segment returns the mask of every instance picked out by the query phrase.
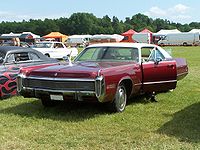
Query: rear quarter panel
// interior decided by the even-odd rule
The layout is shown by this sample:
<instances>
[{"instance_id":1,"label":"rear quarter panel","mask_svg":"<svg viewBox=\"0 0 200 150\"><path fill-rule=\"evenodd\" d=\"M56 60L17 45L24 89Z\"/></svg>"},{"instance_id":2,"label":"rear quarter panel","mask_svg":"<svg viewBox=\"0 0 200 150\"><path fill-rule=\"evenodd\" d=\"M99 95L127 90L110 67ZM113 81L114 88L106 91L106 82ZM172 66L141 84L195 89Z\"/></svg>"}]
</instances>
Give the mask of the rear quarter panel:
<instances>
[{"instance_id":1,"label":"rear quarter panel","mask_svg":"<svg viewBox=\"0 0 200 150\"><path fill-rule=\"evenodd\" d=\"M188 68L187 64L186 59L182 58L175 58L176 63L177 67L177 80L180 80L184 78L188 73Z\"/></svg>"}]
</instances>

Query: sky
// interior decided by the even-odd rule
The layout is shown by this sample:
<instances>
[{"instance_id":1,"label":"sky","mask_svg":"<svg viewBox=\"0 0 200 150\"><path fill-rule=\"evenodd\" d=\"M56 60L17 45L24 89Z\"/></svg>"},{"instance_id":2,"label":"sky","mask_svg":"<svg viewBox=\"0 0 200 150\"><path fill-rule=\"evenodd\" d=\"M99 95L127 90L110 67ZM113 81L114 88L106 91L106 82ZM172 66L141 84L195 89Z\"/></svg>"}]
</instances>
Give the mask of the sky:
<instances>
[{"instance_id":1,"label":"sky","mask_svg":"<svg viewBox=\"0 0 200 150\"><path fill-rule=\"evenodd\" d=\"M200 22L200 14L199 12L200 0L164 0L166 1L160 0L136 0L138 1L130 0L31 0L33 1L27 0L4 0L0 2L1 9L0 10L0 22L5 21L19 21L33 19L43 19L47 18L52 19L56 19L61 17L65 17L69 18L73 13L82 12L93 13L96 17L101 18L107 14L111 19L114 15L120 20L124 21L126 17L131 17L137 13L141 13L151 18L155 19L157 18L166 19L172 22L185 24L186 23L196 22Z\"/></svg>"}]
</instances>

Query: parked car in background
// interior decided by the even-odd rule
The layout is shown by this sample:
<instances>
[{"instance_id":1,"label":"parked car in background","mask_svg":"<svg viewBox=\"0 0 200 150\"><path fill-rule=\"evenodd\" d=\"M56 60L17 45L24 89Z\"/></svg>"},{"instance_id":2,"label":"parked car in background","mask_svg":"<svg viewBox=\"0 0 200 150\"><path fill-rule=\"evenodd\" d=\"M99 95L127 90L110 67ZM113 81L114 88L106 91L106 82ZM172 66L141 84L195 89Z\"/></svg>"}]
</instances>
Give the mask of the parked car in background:
<instances>
[{"instance_id":1,"label":"parked car in background","mask_svg":"<svg viewBox=\"0 0 200 150\"><path fill-rule=\"evenodd\" d=\"M34 97L39 98L44 106L50 106L54 105L55 101L71 101L69 100L96 102L106 103L114 112L120 112L124 111L128 98L137 95L144 94L149 95L153 98L154 93L157 92L164 91L176 88L177 81L183 78L187 75L188 71L186 60L182 58L175 59L170 56L165 50L158 46L149 44L139 43L104 43L102 44L94 44L87 47L77 56L72 64L71 63L63 65L56 65L48 67L32 68L25 68L21 69L18 79L18 92L25 97Z\"/></svg>"},{"instance_id":2,"label":"parked car in background","mask_svg":"<svg viewBox=\"0 0 200 150\"><path fill-rule=\"evenodd\" d=\"M39 42L35 44L32 48L39 51L45 55L49 57L59 59L64 59L62 58L70 54L74 57L77 56L78 52L77 48L68 48L61 42L45 41L43 42Z\"/></svg>"},{"instance_id":3,"label":"parked car in background","mask_svg":"<svg viewBox=\"0 0 200 150\"><path fill-rule=\"evenodd\" d=\"M29 48L25 48L12 46L0 46L0 98L3 98L18 94L17 93L16 86L16 78L19 72L19 70L21 67L30 66L36 66L34 67L40 66L43 64L54 65L52 64L58 63L58 60L46 57L41 53L35 50Z\"/></svg>"},{"instance_id":4,"label":"parked car in background","mask_svg":"<svg viewBox=\"0 0 200 150\"><path fill-rule=\"evenodd\" d=\"M90 40L90 38L93 36L91 35L72 35L68 37L68 38L65 42L65 43L67 46L78 47L84 47L89 44Z\"/></svg>"},{"instance_id":5,"label":"parked car in background","mask_svg":"<svg viewBox=\"0 0 200 150\"><path fill-rule=\"evenodd\" d=\"M11 41L7 41L0 44L0 46L14 46L13 42L10 40ZM26 42L20 42L20 47L24 47L27 48L31 46Z\"/></svg>"}]
</instances>

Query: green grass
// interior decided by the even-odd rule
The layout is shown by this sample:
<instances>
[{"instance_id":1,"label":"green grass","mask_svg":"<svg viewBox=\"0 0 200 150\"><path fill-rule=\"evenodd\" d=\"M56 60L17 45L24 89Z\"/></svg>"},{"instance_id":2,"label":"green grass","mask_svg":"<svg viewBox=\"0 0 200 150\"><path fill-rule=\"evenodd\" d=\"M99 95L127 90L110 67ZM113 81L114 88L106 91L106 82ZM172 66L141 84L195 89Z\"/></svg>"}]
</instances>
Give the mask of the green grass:
<instances>
[{"instance_id":1,"label":"green grass","mask_svg":"<svg viewBox=\"0 0 200 150\"><path fill-rule=\"evenodd\" d=\"M184 57L187 59L189 67L189 73L187 77L179 82L176 89L172 92L162 93L157 95L158 103L151 103L147 102L142 98L132 99L124 112L122 113L111 114L104 110L102 105L86 103L68 103L51 108L44 108L37 99L28 99L18 96L8 99L0 101L0 150L13 149L43 149L50 149L56 150L61 149L115 149L119 150L124 149L144 149L148 150L173 149L200 149L200 89L199 85L200 77L200 66L199 62L200 54L200 47L169 47L173 50L171 52L174 57Z\"/></svg>"}]
</instances>

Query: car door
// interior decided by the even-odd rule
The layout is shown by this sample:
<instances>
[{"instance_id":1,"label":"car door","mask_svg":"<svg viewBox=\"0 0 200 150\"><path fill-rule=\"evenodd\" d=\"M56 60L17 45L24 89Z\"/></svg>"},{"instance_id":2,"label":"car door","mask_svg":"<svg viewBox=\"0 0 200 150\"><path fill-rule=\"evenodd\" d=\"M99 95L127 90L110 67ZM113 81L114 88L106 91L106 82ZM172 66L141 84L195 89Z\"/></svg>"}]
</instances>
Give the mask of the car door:
<instances>
[{"instance_id":1,"label":"car door","mask_svg":"<svg viewBox=\"0 0 200 150\"><path fill-rule=\"evenodd\" d=\"M4 97L11 95L15 95L17 93L16 88L16 78L18 74L19 68L20 68L18 64L16 63L15 58L15 54L13 53L11 53L6 56L5 60L2 65L4 69L5 70L1 70L0 81L1 79L0 86L0 96L2 97L6 96Z\"/></svg>"},{"instance_id":2,"label":"car door","mask_svg":"<svg viewBox=\"0 0 200 150\"><path fill-rule=\"evenodd\" d=\"M10 53L6 56L5 60L4 65L6 69L5 68L5 72L9 72L16 73L19 69L19 65L18 65L16 60L17 58L16 59L16 54L14 53Z\"/></svg>"},{"instance_id":3,"label":"car door","mask_svg":"<svg viewBox=\"0 0 200 150\"><path fill-rule=\"evenodd\" d=\"M62 57L67 56L68 52L67 54L67 50L62 43L54 43L54 55L55 57L53 58L64 58Z\"/></svg>"},{"instance_id":4,"label":"car door","mask_svg":"<svg viewBox=\"0 0 200 150\"><path fill-rule=\"evenodd\" d=\"M176 68L176 61L172 59L169 59L165 58L163 54L155 47L149 47L151 48L146 48L150 51L147 59L142 62L143 76L143 89L145 92L160 91L164 91L168 90L173 89L176 87L177 80L176 77L177 73Z\"/></svg>"},{"instance_id":5,"label":"car door","mask_svg":"<svg viewBox=\"0 0 200 150\"><path fill-rule=\"evenodd\" d=\"M13 52L15 53L10 53L6 55L5 61L0 68L1 68L0 75L0 96L14 95L17 93L16 88L16 78L19 72L19 69L22 67L37 65L41 64L43 62L37 54L33 52Z\"/></svg>"}]
</instances>

